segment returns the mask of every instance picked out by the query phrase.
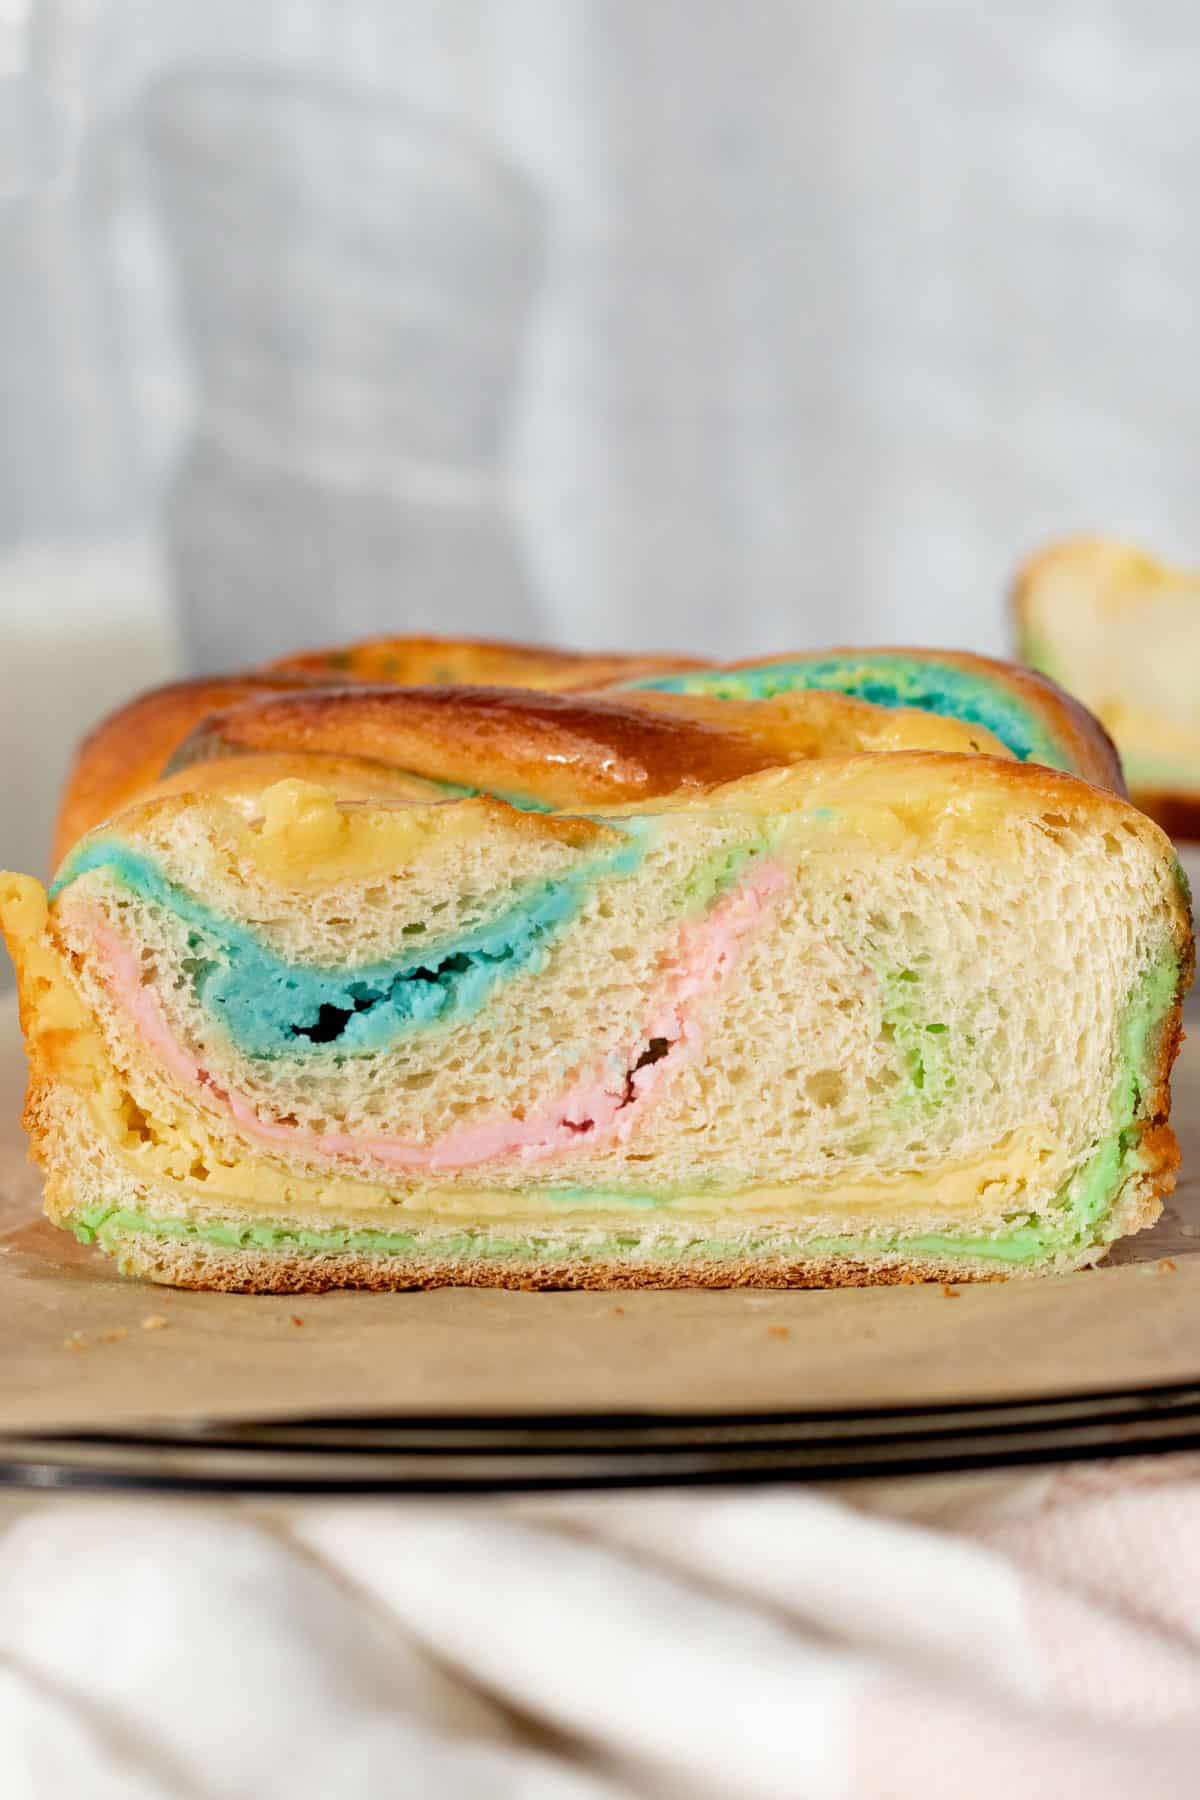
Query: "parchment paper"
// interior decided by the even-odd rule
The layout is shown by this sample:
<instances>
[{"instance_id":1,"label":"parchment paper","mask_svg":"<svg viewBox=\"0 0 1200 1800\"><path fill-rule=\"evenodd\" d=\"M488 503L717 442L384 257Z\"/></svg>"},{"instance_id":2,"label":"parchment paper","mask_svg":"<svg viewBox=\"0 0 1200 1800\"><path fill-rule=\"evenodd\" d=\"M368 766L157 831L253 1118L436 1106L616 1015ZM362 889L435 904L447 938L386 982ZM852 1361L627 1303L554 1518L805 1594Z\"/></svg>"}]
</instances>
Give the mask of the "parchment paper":
<instances>
[{"instance_id":1,"label":"parchment paper","mask_svg":"<svg viewBox=\"0 0 1200 1800\"><path fill-rule=\"evenodd\" d=\"M780 1410L1014 1398L1200 1378L1200 1043L1184 1050L1177 1070L1175 1116L1185 1155L1183 1180L1158 1227L1125 1243L1105 1269L1044 1281L843 1291L539 1294L460 1290L390 1295L343 1293L302 1299L187 1293L121 1279L107 1260L40 1218L39 1176L27 1163L18 1117L24 1074L14 1008L0 1008L0 1429L100 1428L148 1422L382 1413L425 1416L597 1412Z\"/></svg>"}]
</instances>

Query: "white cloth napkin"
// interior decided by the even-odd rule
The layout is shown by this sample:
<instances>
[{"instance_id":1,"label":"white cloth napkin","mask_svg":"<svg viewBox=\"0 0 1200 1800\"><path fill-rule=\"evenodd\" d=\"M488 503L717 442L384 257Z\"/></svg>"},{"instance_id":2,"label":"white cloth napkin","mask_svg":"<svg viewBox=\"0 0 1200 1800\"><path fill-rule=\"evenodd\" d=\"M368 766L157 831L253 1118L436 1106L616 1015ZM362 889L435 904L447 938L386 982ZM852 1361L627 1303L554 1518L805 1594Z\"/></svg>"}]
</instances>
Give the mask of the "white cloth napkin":
<instances>
[{"instance_id":1,"label":"white cloth napkin","mask_svg":"<svg viewBox=\"0 0 1200 1800\"><path fill-rule=\"evenodd\" d=\"M11 1504L0 1540L0 1789L6 1800L238 1796L261 1800L393 1795L588 1800L624 1795L946 1799L1088 1795L1089 1800L1195 1795L1200 1756L1200 1457L1011 1476L699 1495L463 1503L348 1503L272 1510L79 1499Z\"/></svg>"}]
</instances>

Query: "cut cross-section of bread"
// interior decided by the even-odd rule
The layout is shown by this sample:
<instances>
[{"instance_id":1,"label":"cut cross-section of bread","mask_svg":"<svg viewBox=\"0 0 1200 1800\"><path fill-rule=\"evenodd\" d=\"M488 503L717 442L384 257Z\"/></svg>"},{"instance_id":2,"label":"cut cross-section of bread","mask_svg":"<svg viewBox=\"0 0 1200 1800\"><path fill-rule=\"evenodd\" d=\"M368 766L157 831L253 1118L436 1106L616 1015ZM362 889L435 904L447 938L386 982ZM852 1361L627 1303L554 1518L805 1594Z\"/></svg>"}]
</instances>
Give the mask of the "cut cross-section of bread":
<instances>
[{"instance_id":1,"label":"cut cross-section of bread","mask_svg":"<svg viewBox=\"0 0 1200 1800\"><path fill-rule=\"evenodd\" d=\"M1092 769L1093 781L1042 766L1002 736L1028 727L989 701L990 721L896 702L934 678L924 664L906 688L893 663L893 702L776 676L761 699L741 687L563 696L480 689L259 692L208 720L175 758L173 773L77 841L48 895L27 876L0 879L0 919L17 963L32 1077L26 1118L46 1174L50 1216L114 1254L126 1270L185 1285L268 1290L473 1284L538 1285L823 1284L995 1277L1079 1268L1155 1217L1178 1160L1167 1117L1181 995L1191 973L1191 926L1171 847L1159 829L1096 779L1112 769L1102 735L1039 686L1029 704Z\"/></svg>"},{"instance_id":2,"label":"cut cross-section of bread","mask_svg":"<svg viewBox=\"0 0 1200 1800\"><path fill-rule=\"evenodd\" d=\"M1029 559L1018 573L1013 593L1020 652L1030 664L1062 683L1100 718L1117 743L1133 800L1178 838L1200 839L1200 575L1173 570L1133 545L1095 537L1077 537L1061 542Z\"/></svg>"}]
</instances>

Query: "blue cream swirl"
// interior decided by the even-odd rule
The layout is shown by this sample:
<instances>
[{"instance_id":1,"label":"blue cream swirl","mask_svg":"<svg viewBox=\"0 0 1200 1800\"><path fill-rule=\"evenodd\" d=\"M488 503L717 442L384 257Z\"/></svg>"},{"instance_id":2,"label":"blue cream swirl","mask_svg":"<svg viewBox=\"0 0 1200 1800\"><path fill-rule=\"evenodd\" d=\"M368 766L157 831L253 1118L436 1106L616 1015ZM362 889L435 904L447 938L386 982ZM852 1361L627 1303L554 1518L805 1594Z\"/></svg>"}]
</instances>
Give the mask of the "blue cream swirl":
<instances>
[{"instance_id":1,"label":"blue cream swirl","mask_svg":"<svg viewBox=\"0 0 1200 1800\"><path fill-rule=\"evenodd\" d=\"M165 876L152 858L113 839L94 840L71 854L51 889L53 896L91 870L101 869L128 891L175 914L188 927L188 968L198 1002L243 1054L257 1059L320 1053L363 1054L385 1049L410 1029L474 1016L500 985L520 973L541 971L557 934L576 915L597 878L631 873L642 857L638 833L613 853L564 875L535 883L514 903L484 922L458 934L435 936L419 921L403 928L413 942L411 953L348 968L301 963L280 956L251 928L222 915Z\"/></svg>"},{"instance_id":2,"label":"blue cream swirl","mask_svg":"<svg viewBox=\"0 0 1200 1800\"><path fill-rule=\"evenodd\" d=\"M645 678L623 684L626 688L711 696L734 700L760 700L799 690L835 691L888 708L908 707L984 726L1003 742L1018 759L1074 772L1074 763L1028 705L1016 695L970 671L914 656L847 656L774 663L739 669L701 669L673 675Z\"/></svg>"}]
</instances>

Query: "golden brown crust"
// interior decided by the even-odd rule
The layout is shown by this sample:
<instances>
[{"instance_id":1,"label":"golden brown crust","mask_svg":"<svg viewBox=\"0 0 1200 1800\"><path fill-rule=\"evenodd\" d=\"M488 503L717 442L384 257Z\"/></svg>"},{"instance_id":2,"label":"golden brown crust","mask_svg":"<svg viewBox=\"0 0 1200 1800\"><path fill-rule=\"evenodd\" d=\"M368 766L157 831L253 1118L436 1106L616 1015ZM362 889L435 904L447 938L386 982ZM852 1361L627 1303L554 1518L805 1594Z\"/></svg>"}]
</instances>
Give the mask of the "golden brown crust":
<instances>
[{"instance_id":1,"label":"golden brown crust","mask_svg":"<svg viewBox=\"0 0 1200 1800\"><path fill-rule=\"evenodd\" d=\"M647 689L622 691L620 698L644 712L680 718L733 733L772 752L778 760L831 757L859 752L923 749L990 755L1015 760L1011 751L985 727L911 708L884 708L839 692L805 689L749 701Z\"/></svg>"},{"instance_id":2,"label":"golden brown crust","mask_svg":"<svg viewBox=\"0 0 1200 1800\"><path fill-rule=\"evenodd\" d=\"M701 660L677 655L588 653L496 641L403 636L379 638L292 654L268 664L267 669L317 678L325 682L347 681L406 686L462 685L514 687L554 691L596 687L664 672L707 666Z\"/></svg>"},{"instance_id":3,"label":"golden brown crust","mask_svg":"<svg viewBox=\"0 0 1200 1800\"><path fill-rule=\"evenodd\" d=\"M158 782L181 753L185 761L240 750L327 754L370 759L454 784L526 793L548 804L603 804L733 779L775 759L847 750L857 730L864 748L870 745L866 714L883 711L844 695L798 694L751 730L741 706L720 722L701 696L691 702L604 689L667 670L682 672L712 666L687 657L601 657L526 646L425 638L391 639L296 655L259 670L176 683L137 698L98 727L81 746L63 796L55 838L56 862L78 838ZM731 667L738 670L833 657L912 656L970 671L1021 696L1086 780L1123 794L1116 752L1098 723L1050 681L1031 672L968 653L885 648L806 653ZM507 684L491 702L479 681ZM413 687L417 679L463 684L446 687Z\"/></svg>"},{"instance_id":4,"label":"golden brown crust","mask_svg":"<svg viewBox=\"0 0 1200 1800\"><path fill-rule=\"evenodd\" d=\"M1152 1062L1151 1085L1142 1093L1137 1121L1139 1163L1141 1176L1137 1196L1120 1222L1122 1235L1148 1228L1160 1217L1162 1200L1173 1192L1181 1159L1178 1141L1169 1121L1171 1105L1170 1075L1185 1038L1182 1008L1195 974L1196 956L1190 914L1178 889L1173 934L1180 967L1175 1001L1163 1019L1150 1050Z\"/></svg>"},{"instance_id":5,"label":"golden brown crust","mask_svg":"<svg viewBox=\"0 0 1200 1800\"><path fill-rule=\"evenodd\" d=\"M969 652L906 646L849 647L800 652L790 656L730 664L731 669L769 668L775 664L845 659L869 661L876 658L899 657L958 669L1014 693L1036 714L1077 773L1089 781L1124 796L1126 791L1120 758L1109 734L1094 715L1054 680L1022 665Z\"/></svg>"},{"instance_id":6,"label":"golden brown crust","mask_svg":"<svg viewBox=\"0 0 1200 1800\"><path fill-rule=\"evenodd\" d=\"M611 1290L624 1289L856 1287L934 1282L1001 1281L1007 1275L987 1266L900 1259L872 1262L823 1257L753 1261L687 1259L678 1263L649 1266L633 1260L559 1261L513 1264L384 1258L345 1253L322 1256L225 1250L206 1246L138 1239L131 1234L121 1245L117 1256L123 1273L177 1287L251 1293L309 1294L343 1288L389 1291L425 1290L448 1286L475 1286L524 1290Z\"/></svg>"},{"instance_id":7,"label":"golden brown crust","mask_svg":"<svg viewBox=\"0 0 1200 1800\"><path fill-rule=\"evenodd\" d=\"M1175 1001L1161 1023L1155 1043L1151 1046L1152 1074L1150 1087L1142 1094L1138 1122L1139 1132L1138 1153L1144 1177L1144 1194L1156 1217L1160 1208L1158 1202L1173 1191L1181 1158L1178 1142L1169 1122L1171 1103L1170 1077L1186 1035L1183 1026L1183 1005L1195 974L1195 942L1189 923L1178 916L1174 935L1179 962L1179 978Z\"/></svg>"},{"instance_id":8,"label":"golden brown crust","mask_svg":"<svg viewBox=\"0 0 1200 1800\"><path fill-rule=\"evenodd\" d=\"M503 829L582 845L610 835L609 817L619 820L646 807L657 814L698 805L765 818L794 813L816 806L892 819L918 835L951 818L957 831L989 833L1009 821L1027 820L1052 835L1074 822L1137 834L1166 867L1177 864L1173 846L1157 824L1125 799L1065 772L1017 760L939 751L906 749L805 758L789 764L773 754L742 775L730 775L715 784L692 781L666 794L613 798L618 777L603 800L594 791L606 775L585 771L580 781L591 797L554 810L514 807L506 797L490 791L454 800L454 807L485 808ZM244 800L287 778L330 783L335 804L373 797L386 806L389 771L382 762L330 756L307 749L240 753L210 742L213 759L184 768L135 801L119 816L122 833L134 840L153 837L207 801L220 807L235 790ZM1181 896L1179 903L1180 930L1190 929L1190 913ZM362 793L373 768L380 791L368 797ZM397 795L405 780L426 780L394 769Z\"/></svg>"},{"instance_id":9,"label":"golden brown crust","mask_svg":"<svg viewBox=\"0 0 1200 1800\"><path fill-rule=\"evenodd\" d=\"M259 669L174 682L134 698L99 724L78 747L60 802L52 853L55 865L82 835L154 785L164 774L179 747L206 718L252 697L318 686L356 691L369 682L395 686L452 683L500 685L535 690L590 688L661 672L704 666L696 659L682 656L595 655L505 643L427 638L384 638L284 657Z\"/></svg>"},{"instance_id":10,"label":"golden brown crust","mask_svg":"<svg viewBox=\"0 0 1200 1800\"><path fill-rule=\"evenodd\" d=\"M362 686L356 689L322 689L256 698L210 718L176 759L181 763L231 751L316 753L365 759L401 768L431 780L537 799L548 805L611 804L735 780L777 764L780 756L714 724L651 713L617 696L573 695L488 687L392 688Z\"/></svg>"},{"instance_id":11,"label":"golden brown crust","mask_svg":"<svg viewBox=\"0 0 1200 1800\"><path fill-rule=\"evenodd\" d=\"M158 782L178 745L207 715L253 696L296 685L306 678L249 673L230 676L202 677L173 683L140 695L105 719L80 743L61 797L53 843L53 860L56 865L78 838Z\"/></svg>"}]
</instances>

